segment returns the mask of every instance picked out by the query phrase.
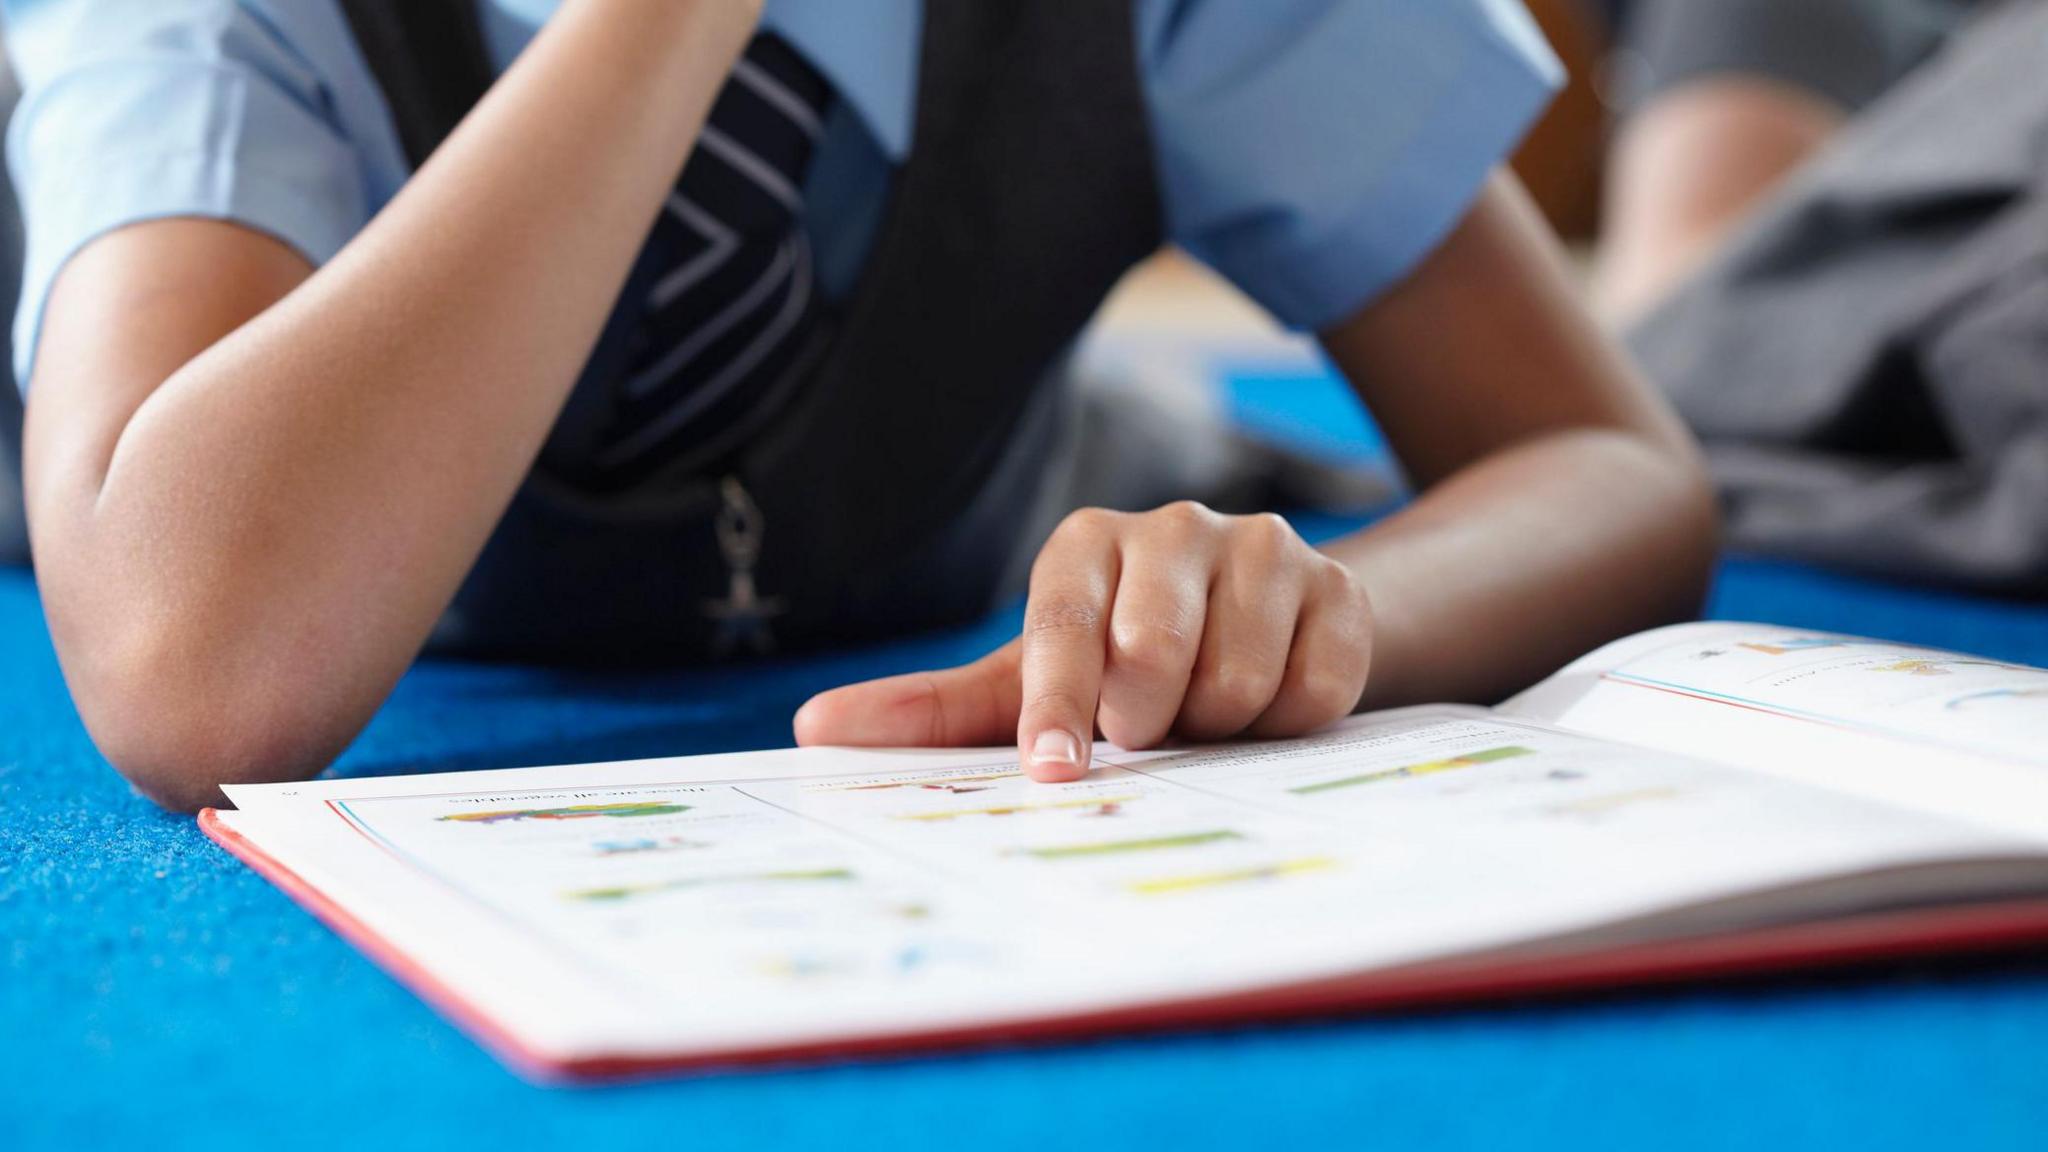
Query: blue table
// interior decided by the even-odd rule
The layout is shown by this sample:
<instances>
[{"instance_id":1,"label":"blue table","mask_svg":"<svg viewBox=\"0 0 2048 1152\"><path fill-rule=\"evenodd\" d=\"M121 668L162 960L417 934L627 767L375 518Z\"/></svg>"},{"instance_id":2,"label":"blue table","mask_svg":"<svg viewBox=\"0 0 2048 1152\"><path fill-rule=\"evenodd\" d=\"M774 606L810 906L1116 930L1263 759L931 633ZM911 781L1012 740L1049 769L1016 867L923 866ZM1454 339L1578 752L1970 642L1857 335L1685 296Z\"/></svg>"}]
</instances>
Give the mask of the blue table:
<instances>
[{"instance_id":1,"label":"blue table","mask_svg":"<svg viewBox=\"0 0 2048 1152\"><path fill-rule=\"evenodd\" d=\"M217 1147L281 1141L286 1147L697 1147L1058 1148L1123 1142L1148 1148L1347 1146L1501 1148L1579 1142L1594 1147L2043 1147L2048 1140L2048 963L2026 960L1622 995L1615 998L702 1079L609 1089L538 1089L519 1081L280 894L201 837L189 819L161 814L127 790L96 755L69 705L27 575L0 575L0 1148ZM868 651L735 671L622 676L438 662L416 668L339 767L351 773L503 766L740 749L787 743L787 716L812 691L854 678L962 659L1000 643L1016 625L1008 613L974 628ZM1733 561L1721 573L1713 614L1878 635L2048 664L2048 609L1930 594L1762 563Z\"/></svg>"}]
</instances>

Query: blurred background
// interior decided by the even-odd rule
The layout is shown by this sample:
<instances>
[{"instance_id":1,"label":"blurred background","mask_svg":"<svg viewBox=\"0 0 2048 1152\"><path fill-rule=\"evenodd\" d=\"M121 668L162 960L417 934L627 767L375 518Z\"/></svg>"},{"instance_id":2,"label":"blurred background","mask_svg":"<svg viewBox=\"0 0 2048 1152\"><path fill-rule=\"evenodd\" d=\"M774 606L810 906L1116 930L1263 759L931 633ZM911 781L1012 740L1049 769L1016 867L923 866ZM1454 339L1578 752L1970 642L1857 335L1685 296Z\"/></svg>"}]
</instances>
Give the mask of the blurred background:
<instances>
[{"instance_id":1,"label":"blurred background","mask_svg":"<svg viewBox=\"0 0 2048 1152\"><path fill-rule=\"evenodd\" d=\"M1529 6L1569 71L1570 81L1514 158L1516 170L1565 243L1586 301L1701 436L1722 492L1731 551L1920 585L2036 600L2048 591L2048 404L2048 5L2036 0L1533 0ZM1087 351L1098 374L1194 375L1207 364L1242 420L1391 467L1308 339L1282 333L1226 285L1188 260L1167 252L1140 270L1111 301Z\"/></svg>"}]
</instances>

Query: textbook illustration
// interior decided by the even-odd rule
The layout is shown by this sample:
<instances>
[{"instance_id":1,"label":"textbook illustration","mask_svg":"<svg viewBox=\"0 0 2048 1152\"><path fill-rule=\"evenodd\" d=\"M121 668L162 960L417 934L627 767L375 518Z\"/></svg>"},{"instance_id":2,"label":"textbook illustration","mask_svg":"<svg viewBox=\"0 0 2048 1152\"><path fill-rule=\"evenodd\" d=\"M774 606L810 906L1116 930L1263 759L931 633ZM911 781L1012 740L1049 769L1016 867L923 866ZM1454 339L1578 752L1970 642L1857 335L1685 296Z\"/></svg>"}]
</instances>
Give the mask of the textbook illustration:
<instances>
[{"instance_id":1,"label":"textbook illustration","mask_svg":"<svg viewBox=\"0 0 2048 1152\"><path fill-rule=\"evenodd\" d=\"M807 749L621 763L227 788L237 808L203 815L208 833L276 881L507 1059L538 1078L587 1078L1431 1002L2048 937L2048 670L1760 624L1703 624L1656 630L1607 646L1497 709L1437 705L1361 716L1306 738L1130 752L1099 745L1089 777L1062 785L1026 780L1009 749L950 751Z\"/></svg>"},{"instance_id":2,"label":"textbook illustration","mask_svg":"<svg viewBox=\"0 0 2048 1152\"><path fill-rule=\"evenodd\" d=\"M437 818L444 821L487 825L528 820L551 821L602 818L619 818L667 815L687 810L687 806L652 803L570 805L563 807L451 813Z\"/></svg>"}]
</instances>

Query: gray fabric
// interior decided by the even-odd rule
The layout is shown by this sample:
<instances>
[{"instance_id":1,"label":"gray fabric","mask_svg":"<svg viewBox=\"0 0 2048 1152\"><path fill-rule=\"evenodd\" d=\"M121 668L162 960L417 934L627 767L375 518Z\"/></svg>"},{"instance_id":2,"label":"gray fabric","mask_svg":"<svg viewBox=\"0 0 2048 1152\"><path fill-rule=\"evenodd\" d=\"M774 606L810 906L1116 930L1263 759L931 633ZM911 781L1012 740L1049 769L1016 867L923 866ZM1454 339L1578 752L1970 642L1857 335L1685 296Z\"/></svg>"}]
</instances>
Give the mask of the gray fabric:
<instances>
[{"instance_id":1,"label":"gray fabric","mask_svg":"<svg viewBox=\"0 0 2048 1152\"><path fill-rule=\"evenodd\" d=\"M1763 77L1809 90L1850 111L1864 107L1933 53L1979 0L1603 0L1602 6L1620 47L1619 96L1632 107L1668 89L1711 75L1730 74Z\"/></svg>"},{"instance_id":2,"label":"gray fabric","mask_svg":"<svg viewBox=\"0 0 2048 1152\"><path fill-rule=\"evenodd\" d=\"M29 552L21 488L21 440L22 420L21 391L14 386L0 387L0 566L27 563ZM12 315L19 291L23 252L23 238L18 204L10 181L0 179L0 315ZM0 54L0 125L9 119L20 95L18 85ZM0 333L0 354L7 354L11 365L11 325L8 332Z\"/></svg>"},{"instance_id":3,"label":"gray fabric","mask_svg":"<svg viewBox=\"0 0 2048 1152\"><path fill-rule=\"evenodd\" d=\"M1992 11L1850 126L1705 272L1630 334L1633 349L1703 438L1725 498L1731 544L1741 550L2009 593L2048 594L2048 2L2015 0Z\"/></svg>"}]
</instances>

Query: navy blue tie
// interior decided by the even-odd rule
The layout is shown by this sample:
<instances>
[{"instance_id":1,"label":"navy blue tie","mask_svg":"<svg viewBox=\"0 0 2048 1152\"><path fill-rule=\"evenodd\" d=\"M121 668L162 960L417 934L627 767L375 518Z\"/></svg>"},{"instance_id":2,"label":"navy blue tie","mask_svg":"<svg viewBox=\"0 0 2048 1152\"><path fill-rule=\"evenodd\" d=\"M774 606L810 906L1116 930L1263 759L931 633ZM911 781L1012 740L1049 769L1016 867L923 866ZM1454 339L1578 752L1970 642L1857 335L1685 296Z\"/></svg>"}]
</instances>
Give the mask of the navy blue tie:
<instances>
[{"instance_id":1,"label":"navy blue tie","mask_svg":"<svg viewBox=\"0 0 2048 1152\"><path fill-rule=\"evenodd\" d=\"M634 336L590 461L605 486L626 486L669 469L713 466L779 409L801 373L803 350L818 309L812 255L800 222L803 181L833 93L828 82L779 37L764 33L753 40L720 95L649 240L649 255L658 270L644 299L645 317Z\"/></svg>"}]
</instances>

